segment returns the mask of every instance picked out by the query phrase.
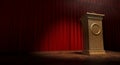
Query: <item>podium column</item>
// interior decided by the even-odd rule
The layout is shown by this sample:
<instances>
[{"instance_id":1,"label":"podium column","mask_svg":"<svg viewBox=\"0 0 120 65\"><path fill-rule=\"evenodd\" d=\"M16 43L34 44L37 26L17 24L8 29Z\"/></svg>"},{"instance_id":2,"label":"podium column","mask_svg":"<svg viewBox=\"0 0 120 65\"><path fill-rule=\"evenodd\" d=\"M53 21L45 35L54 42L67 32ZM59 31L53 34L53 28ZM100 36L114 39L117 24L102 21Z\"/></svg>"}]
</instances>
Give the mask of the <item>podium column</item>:
<instances>
[{"instance_id":1,"label":"podium column","mask_svg":"<svg viewBox=\"0 0 120 65\"><path fill-rule=\"evenodd\" d=\"M102 25L102 21L104 14L100 14L92 13L87 12L81 19L83 28L83 34L84 36L83 35L84 39L83 37L84 41L83 45L84 43L84 48L83 53L86 54L90 55L95 54L105 54L104 46L103 41L103 34Z\"/></svg>"}]
</instances>

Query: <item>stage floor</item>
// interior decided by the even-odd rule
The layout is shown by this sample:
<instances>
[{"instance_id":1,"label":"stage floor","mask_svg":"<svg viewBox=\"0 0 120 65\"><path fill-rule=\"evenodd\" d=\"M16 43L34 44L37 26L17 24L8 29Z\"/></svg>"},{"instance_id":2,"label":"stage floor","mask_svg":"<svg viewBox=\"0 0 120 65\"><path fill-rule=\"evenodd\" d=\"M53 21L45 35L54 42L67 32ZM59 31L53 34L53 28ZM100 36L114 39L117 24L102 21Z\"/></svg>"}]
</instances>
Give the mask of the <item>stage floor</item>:
<instances>
[{"instance_id":1,"label":"stage floor","mask_svg":"<svg viewBox=\"0 0 120 65\"><path fill-rule=\"evenodd\" d=\"M0 61L1 65L11 65L9 64L16 65L25 65L23 64L30 65L120 65L120 52L107 51L106 54L107 55L93 55L91 56L82 54L82 52L78 51L60 51L56 52L45 52L31 53L32 54L28 53L21 53L23 54L19 53L20 54L16 53L18 54L13 53L9 54L11 53L7 54L8 53L2 54L0 56Z\"/></svg>"},{"instance_id":2,"label":"stage floor","mask_svg":"<svg viewBox=\"0 0 120 65\"><path fill-rule=\"evenodd\" d=\"M35 56L40 58L40 62L41 64L50 65L119 65L120 63L120 52L118 52L106 51L106 54L104 55L90 55L92 56L82 54L82 52L78 51L73 51L69 52L65 51L61 52L63 51L59 52L61 51L57 52L44 52L36 53L36 55Z\"/></svg>"}]
</instances>

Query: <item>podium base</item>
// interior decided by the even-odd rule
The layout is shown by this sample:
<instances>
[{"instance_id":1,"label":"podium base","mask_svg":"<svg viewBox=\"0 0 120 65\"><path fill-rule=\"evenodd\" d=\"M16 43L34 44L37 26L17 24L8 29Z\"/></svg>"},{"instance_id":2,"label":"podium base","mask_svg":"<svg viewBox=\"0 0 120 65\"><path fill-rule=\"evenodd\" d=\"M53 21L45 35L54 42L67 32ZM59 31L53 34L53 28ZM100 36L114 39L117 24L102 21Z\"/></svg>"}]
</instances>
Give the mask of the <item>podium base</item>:
<instances>
[{"instance_id":1,"label":"podium base","mask_svg":"<svg viewBox=\"0 0 120 65\"><path fill-rule=\"evenodd\" d=\"M84 49L83 54L90 55L102 55L106 54L105 51L106 50L85 50Z\"/></svg>"}]
</instances>

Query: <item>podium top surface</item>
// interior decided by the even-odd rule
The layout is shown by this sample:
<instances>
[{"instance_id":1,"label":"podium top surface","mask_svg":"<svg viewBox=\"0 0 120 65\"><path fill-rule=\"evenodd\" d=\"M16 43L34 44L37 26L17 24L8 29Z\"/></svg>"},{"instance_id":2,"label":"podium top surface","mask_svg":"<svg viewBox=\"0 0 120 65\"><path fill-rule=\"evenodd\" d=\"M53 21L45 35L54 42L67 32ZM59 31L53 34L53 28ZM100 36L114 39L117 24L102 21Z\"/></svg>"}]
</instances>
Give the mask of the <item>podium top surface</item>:
<instances>
[{"instance_id":1,"label":"podium top surface","mask_svg":"<svg viewBox=\"0 0 120 65\"><path fill-rule=\"evenodd\" d=\"M90 15L97 16L106 16L104 14L100 14L94 13L87 12L86 15Z\"/></svg>"}]
</instances>

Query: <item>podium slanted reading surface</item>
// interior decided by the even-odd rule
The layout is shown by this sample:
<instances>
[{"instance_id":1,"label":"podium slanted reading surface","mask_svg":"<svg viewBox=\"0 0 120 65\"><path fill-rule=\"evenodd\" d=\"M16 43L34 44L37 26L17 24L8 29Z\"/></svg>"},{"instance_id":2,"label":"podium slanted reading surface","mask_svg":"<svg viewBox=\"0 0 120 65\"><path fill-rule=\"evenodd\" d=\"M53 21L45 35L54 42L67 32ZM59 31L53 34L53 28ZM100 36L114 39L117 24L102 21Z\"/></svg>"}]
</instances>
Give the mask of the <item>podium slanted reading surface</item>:
<instances>
[{"instance_id":1,"label":"podium slanted reading surface","mask_svg":"<svg viewBox=\"0 0 120 65\"><path fill-rule=\"evenodd\" d=\"M83 52L84 54L93 55L105 54L104 46L103 41L103 37L102 22L104 14L91 13L87 12L81 19L83 28L83 34L84 36L83 35L84 39L83 37L84 41L83 45L84 43L84 48Z\"/></svg>"}]
</instances>

